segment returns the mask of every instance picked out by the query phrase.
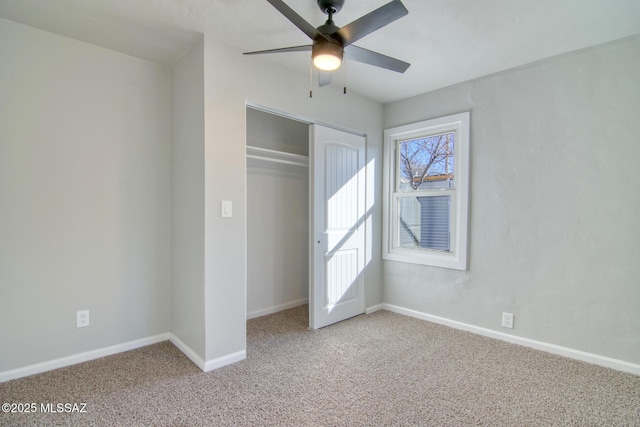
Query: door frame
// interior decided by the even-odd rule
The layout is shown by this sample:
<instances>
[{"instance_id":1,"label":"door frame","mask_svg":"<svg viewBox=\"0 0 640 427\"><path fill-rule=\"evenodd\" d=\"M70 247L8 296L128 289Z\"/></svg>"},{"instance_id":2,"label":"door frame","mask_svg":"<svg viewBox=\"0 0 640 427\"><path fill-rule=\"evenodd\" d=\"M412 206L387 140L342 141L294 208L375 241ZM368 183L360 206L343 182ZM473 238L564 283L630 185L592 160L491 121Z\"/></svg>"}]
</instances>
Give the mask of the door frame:
<instances>
[{"instance_id":1,"label":"door frame","mask_svg":"<svg viewBox=\"0 0 640 427\"><path fill-rule=\"evenodd\" d=\"M318 125L359 136L365 137L365 180L369 175L367 170L368 166L368 139L366 133L349 128L325 122L301 115L291 113L269 107L259 104L245 101L245 111L249 108L300 122L310 125ZM365 263L362 274L364 278L367 267L366 259L371 255L371 249L368 248L368 237L371 230L367 230L367 221L364 222ZM370 183L365 181L365 207L368 206L369 201L367 197L368 192L366 189ZM366 312L366 280L363 289L363 295L365 302L365 314ZM313 180L311 164L309 170L309 183ZM313 199L313 195L310 190L309 198L310 208L312 205ZM310 233L313 233L313 227L310 223ZM247 270L248 266L245 258L245 270ZM310 294L307 304L309 306L311 299ZM245 292L245 304L246 306L247 296ZM309 259L313 255L309 253ZM245 271L245 277L247 276L247 271ZM246 134L245 136L245 146L246 144ZM311 161L311 151L309 157ZM308 143L310 146L310 137ZM309 266L311 272L311 263Z\"/></svg>"}]
</instances>

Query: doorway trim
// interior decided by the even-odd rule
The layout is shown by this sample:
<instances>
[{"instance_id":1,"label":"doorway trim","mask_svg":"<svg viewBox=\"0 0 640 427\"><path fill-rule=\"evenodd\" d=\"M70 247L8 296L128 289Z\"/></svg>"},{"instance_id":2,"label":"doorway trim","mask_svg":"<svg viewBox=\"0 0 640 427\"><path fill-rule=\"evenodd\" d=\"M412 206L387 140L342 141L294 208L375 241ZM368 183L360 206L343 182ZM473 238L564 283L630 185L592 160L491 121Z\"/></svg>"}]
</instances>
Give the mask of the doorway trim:
<instances>
[{"instance_id":1,"label":"doorway trim","mask_svg":"<svg viewBox=\"0 0 640 427\"><path fill-rule=\"evenodd\" d=\"M367 135L363 132L329 123L317 120L301 115L294 114L275 109L259 104L246 101L245 104L245 108L249 108L293 120L310 125L319 125L333 129L353 134L358 136L362 136L366 138ZM245 139L245 146L246 144L246 137Z\"/></svg>"},{"instance_id":2,"label":"doorway trim","mask_svg":"<svg viewBox=\"0 0 640 427\"><path fill-rule=\"evenodd\" d=\"M365 150L364 148L365 165L367 165L368 153L369 146L367 142L368 138L366 133L349 128L322 121L298 114L295 114L280 110L257 103L245 100L245 113L247 108L271 114L310 125L318 125L359 136L365 137ZM365 230L364 246L365 244L365 256L372 249L369 249L368 232ZM247 286L246 279L248 275L247 253L245 244L245 290ZM365 299L365 308L364 315L379 310L378 305L371 309L366 308L366 296ZM365 206L368 202L366 196L367 193L365 188ZM245 307L248 299L246 291L245 293ZM247 143L245 130L245 148ZM366 284L363 291L366 295ZM246 221L245 222L245 232L247 232ZM370 184L367 182L364 188ZM245 187L245 198L247 193ZM309 305L310 297L307 302ZM245 243L247 238L245 234ZM366 269L366 262L364 268ZM246 320L250 320L248 317Z\"/></svg>"}]
</instances>

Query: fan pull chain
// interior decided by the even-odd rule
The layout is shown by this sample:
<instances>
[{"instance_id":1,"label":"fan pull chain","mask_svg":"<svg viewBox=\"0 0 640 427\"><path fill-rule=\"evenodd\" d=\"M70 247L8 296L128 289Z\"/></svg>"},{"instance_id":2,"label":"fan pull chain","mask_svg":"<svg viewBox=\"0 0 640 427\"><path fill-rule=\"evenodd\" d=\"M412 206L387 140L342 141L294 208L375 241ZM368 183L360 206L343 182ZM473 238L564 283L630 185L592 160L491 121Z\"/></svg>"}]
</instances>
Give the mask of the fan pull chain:
<instances>
[{"instance_id":1,"label":"fan pull chain","mask_svg":"<svg viewBox=\"0 0 640 427\"><path fill-rule=\"evenodd\" d=\"M343 56L344 74L344 83L343 94L347 95L347 57L344 53Z\"/></svg>"},{"instance_id":2,"label":"fan pull chain","mask_svg":"<svg viewBox=\"0 0 640 427\"><path fill-rule=\"evenodd\" d=\"M310 64L310 84L309 88L310 88L309 92L309 96L311 99L313 95L312 91L313 83L313 59L311 59Z\"/></svg>"}]
</instances>

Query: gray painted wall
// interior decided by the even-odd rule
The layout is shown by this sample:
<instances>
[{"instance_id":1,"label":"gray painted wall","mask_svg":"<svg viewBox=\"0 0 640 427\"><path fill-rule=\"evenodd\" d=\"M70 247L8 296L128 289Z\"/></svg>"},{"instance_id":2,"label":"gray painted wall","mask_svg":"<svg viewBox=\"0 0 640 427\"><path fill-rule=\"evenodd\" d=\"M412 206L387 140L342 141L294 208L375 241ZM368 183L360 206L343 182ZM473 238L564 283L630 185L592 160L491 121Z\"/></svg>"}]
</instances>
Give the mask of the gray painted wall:
<instances>
[{"instance_id":1,"label":"gray painted wall","mask_svg":"<svg viewBox=\"0 0 640 427\"><path fill-rule=\"evenodd\" d=\"M171 196L171 332L195 353L203 362L205 358L204 272L204 73L203 40L201 40L176 64L172 67L171 95Z\"/></svg>"},{"instance_id":2,"label":"gray painted wall","mask_svg":"<svg viewBox=\"0 0 640 427\"><path fill-rule=\"evenodd\" d=\"M637 188L640 177L640 78L640 37L637 36L447 88L385 106L385 128L464 111L471 111L471 151L470 258L468 271L464 272L384 261L384 302L488 329L640 364L640 284L636 269L640 254L640 193ZM501 329L501 312L515 313L515 329Z\"/></svg>"},{"instance_id":3,"label":"gray painted wall","mask_svg":"<svg viewBox=\"0 0 640 427\"><path fill-rule=\"evenodd\" d=\"M170 69L149 62L0 19L0 202L0 334L1 338L0 372L165 333L169 330L170 216ZM90 309L90 327L76 329L76 310Z\"/></svg>"},{"instance_id":4,"label":"gray painted wall","mask_svg":"<svg viewBox=\"0 0 640 427\"><path fill-rule=\"evenodd\" d=\"M252 108L247 108L246 112L247 134L247 145L253 146L305 156L309 156L309 125L303 122Z\"/></svg>"}]
</instances>

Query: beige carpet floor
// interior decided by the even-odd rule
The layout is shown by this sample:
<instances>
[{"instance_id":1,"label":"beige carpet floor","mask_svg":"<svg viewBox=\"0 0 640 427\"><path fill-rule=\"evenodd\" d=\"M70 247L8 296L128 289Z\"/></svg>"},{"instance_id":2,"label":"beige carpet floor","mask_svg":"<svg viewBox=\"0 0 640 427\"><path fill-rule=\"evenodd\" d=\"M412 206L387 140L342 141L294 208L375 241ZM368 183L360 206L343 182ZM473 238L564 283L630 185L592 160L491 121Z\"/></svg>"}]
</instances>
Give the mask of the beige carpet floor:
<instances>
[{"instance_id":1,"label":"beige carpet floor","mask_svg":"<svg viewBox=\"0 0 640 427\"><path fill-rule=\"evenodd\" d=\"M37 403L39 412L30 414L0 414L1 426L84 426L489 426L640 426L640 377L541 352L384 311L357 317L315 332L307 329L307 309L302 307L248 321L247 356L245 361L204 374L169 342L162 343L69 367L0 384L0 401L7 402ZM86 403L86 413L40 413L40 403Z\"/></svg>"}]
</instances>

